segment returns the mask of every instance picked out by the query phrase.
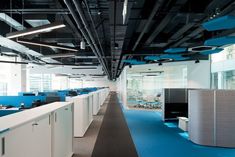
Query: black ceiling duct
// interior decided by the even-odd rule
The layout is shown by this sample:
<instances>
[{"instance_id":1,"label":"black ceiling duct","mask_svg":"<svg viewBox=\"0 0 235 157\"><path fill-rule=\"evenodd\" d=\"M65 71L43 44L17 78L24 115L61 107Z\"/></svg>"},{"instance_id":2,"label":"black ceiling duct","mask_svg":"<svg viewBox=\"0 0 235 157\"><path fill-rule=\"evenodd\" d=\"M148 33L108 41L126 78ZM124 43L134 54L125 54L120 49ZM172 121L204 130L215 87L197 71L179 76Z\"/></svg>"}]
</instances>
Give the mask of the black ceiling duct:
<instances>
[{"instance_id":1,"label":"black ceiling duct","mask_svg":"<svg viewBox=\"0 0 235 157\"><path fill-rule=\"evenodd\" d=\"M80 3L78 3L74 1L75 7L76 5L77 11L78 11L81 18L81 19L78 17L73 6L70 2L69 0L64 0L64 1L70 12L77 25L77 26L86 40L87 42L90 46L92 50L95 54L102 65L106 74L107 74L110 79L110 75L109 73L102 57L99 52L99 50L92 35L91 34L90 29L89 31L88 26L85 20L82 10L79 10L83 8L81 8Z\"/></svg>"}]
</instances>

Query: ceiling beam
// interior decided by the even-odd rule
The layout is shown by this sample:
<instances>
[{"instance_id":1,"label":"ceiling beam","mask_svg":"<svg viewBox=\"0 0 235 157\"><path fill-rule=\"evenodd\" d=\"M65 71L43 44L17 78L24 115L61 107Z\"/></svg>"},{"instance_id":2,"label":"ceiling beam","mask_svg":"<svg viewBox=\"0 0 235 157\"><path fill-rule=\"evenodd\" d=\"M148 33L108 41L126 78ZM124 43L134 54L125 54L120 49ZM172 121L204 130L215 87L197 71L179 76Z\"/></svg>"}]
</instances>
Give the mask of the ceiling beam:
<instances>
[{"instance_id":1,"label":"ceiling beam","mask_svg":"<svg viewBox=\"0 0 235 157\"><path fill-rule=\"evenodd\" d=\"M203 28L199 26L200 27L198 27L193 31L189 34L185 36L181 39L172 45L172 47L176 47L181 45L183 43L191 39L195 36L203 32L204 30ZM235 6L235 2L230 0L226 0L220 5L221 8L225 7L227 7L223 9L217 17L222 16L226 14L228 14L234 10ZM217 9L212 7L215 7L217 3L221 1L219 0L215 0L211 2L208 6L205 11L207 13L214 9ZM210 18L208 17L204 17L201 22L202 24L205 20L206 21Z\"/></svg>"},{"instance_id":2,"label":"ceiling beam","mask_svg":"<svg viewBox=\"0 0 235 157\"><path fill-rule=\"evenodd\" d=\"M177 14L171 14L174 12L178 12L182 5L186 3L188 1L186 0L177 0L176 4L174 4L174 5L170 10L169 12L160 23L154 30L146 41L145 44L146 45L150 45L152 42L156 37L167 25L176 15Z\"/></svg>"},{"instance_id":3,"label":"ceiling beam","mask_svg":"<svg viewBox=\"0 0 235 157\"><path fill-rule=\"evenodd\" d=\"M136 51L135 50L137 47L144 34L145 34L147 29L149 28L150 24L151 23L153 18L160 7L162 5L163 1L164 0L159 0L157 1L156 1L151 13L146 23L145 24L145 25L142 31L141 32L141 33L138 38L136 42L135 43L135 44L132 49L132 51Z\"/></svg>"}]
</instances>

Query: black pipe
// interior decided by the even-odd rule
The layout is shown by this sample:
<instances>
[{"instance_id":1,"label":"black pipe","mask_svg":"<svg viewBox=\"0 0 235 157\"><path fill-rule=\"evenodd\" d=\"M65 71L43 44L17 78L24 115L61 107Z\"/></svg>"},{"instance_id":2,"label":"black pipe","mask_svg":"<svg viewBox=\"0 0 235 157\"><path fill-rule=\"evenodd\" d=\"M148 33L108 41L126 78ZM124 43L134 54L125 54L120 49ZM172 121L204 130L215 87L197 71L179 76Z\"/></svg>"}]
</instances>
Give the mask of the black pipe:
<instances>
[{"instance_id":1,"label":"black pipe","mask_svg":"<svg viewBox=\"0 0 235 157\"><path fill-rule=\"evenodd\" d=\"M132 49L132 51L136 51L135 50L137 47L139 43L146 31L148 27L149 27L152 20L157 11L161 5L163 1L164 0L159 0L155 2L155 5L147 21L136 42Z\"/></svg>"},{"instance_id":2,"label":"black pipe","mask_svg":"<svg viewBox=\"0 0 235 157\"><path fill-rule=\"evenodd\" d=\"M102 65L106 74L107 74L109 78L110 78L109 74L105 65L102 59L101 57L100 59L100 56L96 51L89 37L86 32L86 30L85 30L83 25L81 21L77 16L70 2L68 1L70 0L64 0L64 1L70 12L77 25L77 26L80 30L82 34L88 43L94 53L95 54Z\"/></svg>"},{"instance_id":3,"label":"black pipe","mask_svg":"<svg viewBox=\"0 0 235 157\"><path fill-rule=\"evenodd\" d=\"M90 11L87 1L88 0L85 0L85 2L88 14L92 24L94 30L98 41L98 43L101 49L102 55L103 56L105 56L102 45L101 44L98 34L96 30L96 26L95 25L91 14ZM107 66L107 61L105 58L105 60Z\"/></svg>"},{"instance_id":4,"label":"black pipe","mask_svg":"<svg viewBox=\"0 0 235 157\"><path fill-rule=\"evenodd\" d=\"M82 6L81 5L81 1L72 0L80 16L82 22L85 27L84 27L87 32L89 37L90 37L91 41L94 46L95 51L96 49L97 54L99 57L103 65L104 70L107 71L107 74L110 79L111 79L110 74L109 74L105 63L104 62L104 61L98 47L90 30L85 16L83 12Z\"/></svg>"},{"instance_id":5,"label":"black pipe","mask_svg":"<svg viewBox=\"0 0 235 157\"><path fill-rule=\"evenodd\" d=\"M116 2L117 4L116 0L114 2L114 21L113 25L114 23L113 28L114 26L113 31L113 38L114 38L113 42L114 40L113 44L115 44L113 46L115 49L116 45L116 7L117 9L116 4L117 6ZM114 64L113 61L113 56L115 55L111 54L112 58L112 63L111 61L112 65L112 69ZM112 74L113 75L114 75L113 71ZM115 73L116 75L116 72Z\"/></svg>"}]
</instances>

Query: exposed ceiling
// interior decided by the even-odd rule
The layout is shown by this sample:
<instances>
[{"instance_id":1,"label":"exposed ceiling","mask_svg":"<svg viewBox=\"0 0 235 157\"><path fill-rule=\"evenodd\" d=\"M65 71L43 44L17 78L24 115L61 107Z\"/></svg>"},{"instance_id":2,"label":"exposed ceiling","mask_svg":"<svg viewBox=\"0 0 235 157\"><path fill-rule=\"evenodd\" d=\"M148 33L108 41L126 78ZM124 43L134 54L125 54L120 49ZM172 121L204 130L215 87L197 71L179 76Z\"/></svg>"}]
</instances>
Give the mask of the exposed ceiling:
<instances>
[{"instance_id":1,"label":"exposed ceiling","mask_svg":"<svg viewBox=\"0 0 235 157\"><path fill-rule=\"evenodd\" d=\"M159 62L163 62L163 60L153 61L145 60L145 56L159 56L163 54L165 49L178 47L191 48L197 46L202 46L205 40L215 36L230 35L234 33L235 29L228 31L224 30L208 32L200 25L204 22L216 17L227 15L235 15L235 5L234 0L205 0L199 3L198 0L127 0L125 22L123 18L123 11L125 0L82 0L78 1L74 0L1 0L0 9L0 35L4 37L8 33L57 22L65 23L66 27L47 32L34 35L23 36L19 39L30 41L64 46L74 48L79 51L75 52L40 46L35 46L24 44L29 49L40 54L36 59L46 64L82 66L102 66L103 72L107 75L109 79L114 79L118 77L123 69L128 63L123 62L123 60L132 59L139 61L146 61L146 63ZM196 52L186 52L180 54L188 60L207 59L209 57ZM18 52L14 49L13 52L28 60L32 58L24 53ZM81 51L80 47L80 41L86 41L86 49ZM180 60L170 60L174 62ZM15 38L10 40L16 41Z\"/></svg>"}]
</instances>

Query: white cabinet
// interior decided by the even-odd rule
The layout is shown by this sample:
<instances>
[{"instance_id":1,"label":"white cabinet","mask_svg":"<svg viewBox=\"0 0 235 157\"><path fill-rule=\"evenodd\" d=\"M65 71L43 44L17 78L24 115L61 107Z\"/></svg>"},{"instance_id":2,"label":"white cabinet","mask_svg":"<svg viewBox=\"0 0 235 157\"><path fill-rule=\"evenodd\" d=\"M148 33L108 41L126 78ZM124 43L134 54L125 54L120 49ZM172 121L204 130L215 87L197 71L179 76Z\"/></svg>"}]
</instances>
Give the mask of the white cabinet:
<instances>
[{"instance_id":1,"label":"white cabinet","mask_svg":"<svg viewBox=\"0 0 235 157\"><path fill-rule=\"evenodd\" d=\"M0 133L0 157L3 157L5 154L5 133L1 132L3 133Z\"/></svg>"},{"instance_id":2,"label":"white cabinet","mask_svg":"<svg viewBox=\"0 0 235 157\"><path fill-rule=\"evenodd\" d=\"M83 95L79 95L74 97L66 97L66 101L73 102L74 104L74 137L83 137L88 128L92 121L92 105L93 104L89 103L89 95L87 94Z\"/></svg>"},{"instance_id":3,"label":"white cabinet","mask_svg":"<svg viewBox=\"0 0 235 157\"><path fill-rule=\"evenodd\" d=\"M91 93L89 93L89 97L88 101L89 105L89 112L88 110L89 118L89 124L92 122L93 118L93 102L94 104L93 99L93 94Z\"/></svg>"},{"instance_id":4,"label":"white cabinet","mask_svg":"<svg viewBox=\"0 0 235 157\"><path fill-rule=\"evenodd\" d=\"M72 150L72 136L73 138L72 130L73 126L72 125L72 109L71 105L62 108L55 111L54 110L53 117L53 134L52 138L53 142L53 157L71 157L73 153Z\"/></svg>"},{"instance_id":5,"label":"white cabinet","mask_svg":"<svg viewBox=\"0 0 235 157\"><path fill-rule=\"evenodd\" d=\"M50 115L46 115L44 116L36 119L32 121L22 125L16 128L14 128L9 131L5 133L5 152L3 156L4 157L43 157L51 157L51 126L49 118L50 118Z\"/></svg>"},{"instance_id":6,"label":"white cabinet","mask_svg":"<svg viewBox=\"0 0 235 157\"><path fill-rule=\"evenodd\" d=\"M96 92L93 92L93 115L97 115L100 108L99 103L99 98L97 90Z\"/></svg>"},{"instance_id":7,"label":"white cabinet","mask_svg":"<svg viewBox=\"0 0 235 157\"><path fill-rule=\"evenodd\" d=\"M73 115L72 117L73 104L68 102L55 102L44 106L20 112L8 116L0 117L0 157L71 157L73 154L72 149L73 125Z\"/></svg>"}]
</instances>

